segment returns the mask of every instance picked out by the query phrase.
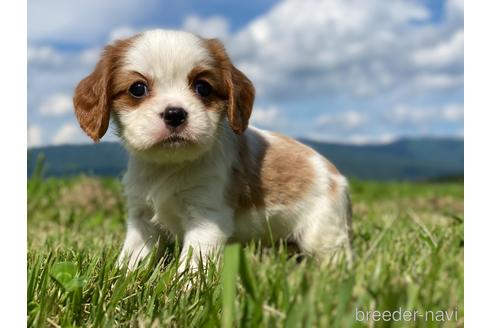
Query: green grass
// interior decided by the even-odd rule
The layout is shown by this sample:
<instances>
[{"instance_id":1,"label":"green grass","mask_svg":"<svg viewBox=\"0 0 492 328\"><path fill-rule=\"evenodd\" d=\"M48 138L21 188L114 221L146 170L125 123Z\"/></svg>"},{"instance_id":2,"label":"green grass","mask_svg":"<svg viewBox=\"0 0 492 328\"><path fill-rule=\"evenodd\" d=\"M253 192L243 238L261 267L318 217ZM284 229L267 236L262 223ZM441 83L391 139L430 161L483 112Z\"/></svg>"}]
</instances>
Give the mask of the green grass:
<instances>
[{"instance_id":1,"label":"green grass","mask_svg":"<svg viewBox=\"0 0 492 328\"><path fill-rule=\"evenodd\" d=\"M357 260L350 270L343 262L330 266L323 266L309 258L301 261L289 255L283 245L265 249L254 243L244 246L231 246L226 249L222 264L205 263L198 272L177 275L176 248L168 248L164 261L158 262L153 254L135 271L130 273L116 268L115 261L124 237L125 206L118 181L114 179L93 179L81 177L68 179L42 179L34 177L28 181L28 319L28 326L37 327L168 327L373 327L450 327L463 326L464 247L463 234L463 183L383 183L352 181L354 244ZM458 319L447 322L426 321L421 318L414 322L359 322L355 320L355 308L366 310L399 310L437 311L458 309ZM193 288L186 290L188 280L193 280Z\"/></svg>"}]
</instances>

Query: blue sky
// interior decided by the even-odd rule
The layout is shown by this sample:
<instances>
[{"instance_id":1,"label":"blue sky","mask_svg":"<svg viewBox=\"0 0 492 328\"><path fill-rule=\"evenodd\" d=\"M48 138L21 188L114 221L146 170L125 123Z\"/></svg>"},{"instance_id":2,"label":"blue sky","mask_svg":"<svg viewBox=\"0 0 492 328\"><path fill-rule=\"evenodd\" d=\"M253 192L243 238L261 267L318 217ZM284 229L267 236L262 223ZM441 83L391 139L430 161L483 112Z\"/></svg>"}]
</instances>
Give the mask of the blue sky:
<instances>
[{"instance_id":1,"label":"blue sky","mask_svg":"<svg viewBox=\"0 0 492 328\"><path fill-rule=\"evenodd\" d=\"M28 141L30 146L90 142L80 130L73 114L71 99L73 90L79 80L89 73L97 61L100 50L108 42L150 28L184 29L209 37L218 37L223 40L235 64L256 84L257 97L251 122L255 125L297 137L349 143L374 143L387 142L402 137L439 136L463 136L463 0L297 0L277 1L267 0L237 1L217 0L207 1L107 0L103 1L89 0L80 3L58 0L33 1L28 0ZM116 140L110 132L103 140Z\"/></svg>"}]
</instances>

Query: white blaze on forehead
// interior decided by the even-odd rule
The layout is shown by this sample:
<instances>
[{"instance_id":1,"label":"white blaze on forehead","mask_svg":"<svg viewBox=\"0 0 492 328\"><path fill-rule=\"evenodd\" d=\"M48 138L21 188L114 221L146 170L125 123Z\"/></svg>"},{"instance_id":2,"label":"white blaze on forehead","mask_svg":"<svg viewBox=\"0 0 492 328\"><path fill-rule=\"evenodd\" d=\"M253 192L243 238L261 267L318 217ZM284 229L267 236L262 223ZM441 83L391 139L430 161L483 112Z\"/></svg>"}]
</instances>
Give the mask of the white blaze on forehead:
<instances>
[{"instance_id":1,"label":"white blaze on forehead","mask_svg":"<svg viewBox=\"0 0 492 328\"><path fill-rule=\"evenodd\" d=\"M207 62L211 60L208 50L203 47L201 39L191 33L179 31L157 30L152 30L143 33L137 39L126 55L126 69L138 72L152 79L158 83L175 83L179 81L186 80L188 74L194 67L200 63Z\"/></svg>"}]
</instances>

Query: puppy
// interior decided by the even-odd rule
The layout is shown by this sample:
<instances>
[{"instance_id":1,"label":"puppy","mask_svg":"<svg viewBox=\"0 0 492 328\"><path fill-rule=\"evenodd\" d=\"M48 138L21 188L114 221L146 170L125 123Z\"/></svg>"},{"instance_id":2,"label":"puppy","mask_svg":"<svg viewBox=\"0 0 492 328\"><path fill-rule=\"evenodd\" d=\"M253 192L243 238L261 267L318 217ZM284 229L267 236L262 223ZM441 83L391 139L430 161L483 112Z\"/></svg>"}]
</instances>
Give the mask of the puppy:
<instances>
[{"instance_id":1,"label":"puppy","mask_svg":"<svg viewBox=\"0 0 492 328\"><path fill-rule=\"evenodd\" d=\"M248 126L253 106L255 91L251 81L232 64L222 44L217 39L205 39L186 32L163 30L151 30L107 46L93 72L78 84L74 97L75 113L82 129L96 142L106 133L111 116L119 137L130 155L127 171L122 180L128 203L127 234L119 259L120 265L126 263L131 270L159 243L172 242L175 237L183 246L180 258L180 270L184 269L190 251L190 268L196 268L200 258L206 259L228 242L245 242L255 239L268 243L281 239L295 242L302 252L326 259L341 251L347 252L350 261L351 207L346 180L330 162L310 148L290 138Z\"/></svg>"}]
</instances>

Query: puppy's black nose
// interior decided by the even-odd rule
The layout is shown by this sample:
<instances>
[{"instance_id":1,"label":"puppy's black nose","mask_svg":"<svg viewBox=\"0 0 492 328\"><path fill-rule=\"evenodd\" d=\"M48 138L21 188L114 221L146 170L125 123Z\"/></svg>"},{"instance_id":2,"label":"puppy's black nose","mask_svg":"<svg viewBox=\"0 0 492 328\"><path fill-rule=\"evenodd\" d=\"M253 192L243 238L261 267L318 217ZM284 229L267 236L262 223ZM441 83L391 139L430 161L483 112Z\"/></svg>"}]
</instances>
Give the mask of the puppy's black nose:
<instances>
[{"instance_id":1,"label":"puppy's black nose","mask_svg":"<svg viewBox=\"0 0 492 328\"><path fill-rule=\"evenodd\" d=\"M173 127L177 127L183 123L184 123L186 119L188 114L187 113L183 108L179 107L167 107L163 113L161 113L161 116L164 120L166 124Z\"/></svg>"}]
</instances>

